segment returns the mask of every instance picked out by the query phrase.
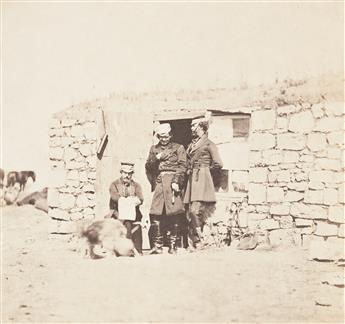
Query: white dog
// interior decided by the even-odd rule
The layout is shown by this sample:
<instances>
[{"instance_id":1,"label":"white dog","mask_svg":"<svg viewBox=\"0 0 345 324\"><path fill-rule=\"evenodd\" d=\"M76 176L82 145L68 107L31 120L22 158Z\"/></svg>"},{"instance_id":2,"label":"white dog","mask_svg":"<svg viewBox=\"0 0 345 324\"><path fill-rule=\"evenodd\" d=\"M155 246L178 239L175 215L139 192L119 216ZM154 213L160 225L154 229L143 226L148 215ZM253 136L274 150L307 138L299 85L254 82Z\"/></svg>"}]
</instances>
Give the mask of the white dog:
<instances>
[{"instance_id":1,"label":"white dog","mask_svg":"<svg viewBox=\"0 0 345 324\"><path fill-rule=\"evenodd\" d=\"M136 256L140 254L136 250L132 241L126 238L126 234L127 234L125 226L118 220L110 218L109 218L91 223L83 222L78 224L78 229L79 237L84 240L85 246L85 255L89 255L93 259L97 259L112 255L119 256Z\"/></svg>"}]
</instances>

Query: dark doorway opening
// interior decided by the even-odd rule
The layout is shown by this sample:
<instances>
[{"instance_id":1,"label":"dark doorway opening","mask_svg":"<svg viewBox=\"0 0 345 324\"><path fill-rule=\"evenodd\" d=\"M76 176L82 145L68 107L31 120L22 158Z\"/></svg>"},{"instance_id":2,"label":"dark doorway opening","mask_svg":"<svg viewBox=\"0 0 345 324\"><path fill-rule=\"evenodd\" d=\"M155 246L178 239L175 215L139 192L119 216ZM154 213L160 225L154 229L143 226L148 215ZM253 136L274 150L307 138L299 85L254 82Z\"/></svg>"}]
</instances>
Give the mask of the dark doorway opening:
<instances>
[{"instance_id":1,"label":"dark doorway opening","mask_svg":"<svg viewBox=\"0 0 345 324\"><path fill-rule=\"evenodd\" d=\"M191 123L192 119L181 119L179 120L168 120L163 122L166 123L164 122L170 123L172 131L173 138L172 140L177 143L183 145L186 149L190 143L192 139L191 128Z\"/></svg>"}]
</instances>

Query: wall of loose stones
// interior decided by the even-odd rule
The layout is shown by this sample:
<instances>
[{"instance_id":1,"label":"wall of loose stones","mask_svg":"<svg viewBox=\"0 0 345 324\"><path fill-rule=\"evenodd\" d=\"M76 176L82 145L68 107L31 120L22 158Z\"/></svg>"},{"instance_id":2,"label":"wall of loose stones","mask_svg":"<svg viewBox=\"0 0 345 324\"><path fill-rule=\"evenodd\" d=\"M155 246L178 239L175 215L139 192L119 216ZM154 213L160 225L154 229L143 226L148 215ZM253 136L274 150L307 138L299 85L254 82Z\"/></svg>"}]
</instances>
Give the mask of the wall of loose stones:
<instances>
[{"instance_id":1,"label":"wall of loose stones","mask_svg":"<svg viewBox=\"0 0 345 324\"><path fill-rule=\"evenodd\" d=\"M329 259L332 253L343 253L344 233L344 102L324 102L312 104L305 102L282 106L267 106L252 112L250 144L249 199L247 219L249 228L259 228L269 232L269 237L272 244L289 243L310 247L316 254L315 258L323 259Z\"/></svg>"},{"instance_id":2,"label":"wall of loose stones","mask_svg":"<svg viewBox=\"0 0 345 324\"><path fill-rule=\"evenodd\" d=\"M75 221L83 219L94 219L95 215L95 190L96 168L96 154L97 130L96 119L90 116L90 118L76 119L52 119L50 124L49 135L50 183L48 194L49 214L51 221L51 225L49 231L52 233L69 233L73 231L75 227Z\"/></svg>"}]
</instances>

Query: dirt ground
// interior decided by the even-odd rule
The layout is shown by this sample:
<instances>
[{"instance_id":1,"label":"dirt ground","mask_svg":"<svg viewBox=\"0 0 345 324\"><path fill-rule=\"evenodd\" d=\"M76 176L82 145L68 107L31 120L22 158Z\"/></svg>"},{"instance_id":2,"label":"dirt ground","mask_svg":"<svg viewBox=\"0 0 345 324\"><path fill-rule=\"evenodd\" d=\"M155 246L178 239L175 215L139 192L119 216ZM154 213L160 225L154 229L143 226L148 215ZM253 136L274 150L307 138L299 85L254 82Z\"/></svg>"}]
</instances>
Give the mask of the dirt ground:
<instances>
[{"instance_id":1,"label":"dirt ground","mask_svg":"<svg viewBox=\"0 0 345 324\"><path fill-rule=\"evenodd\" d=\"M249 251L238 251L232 247L174 256L169 255L147 256L136 258L112 258L100 260L84 259L67 248L66 238L48 236L48 215L30 206L23 207L6 207L1 210L2 226L2 322L270 322L344 322L344 289L320 283L323 277L329 273L341 273L344 268L337 267L333 264L307 261L307 252L302 250ZM321 307L318 303L331 305Z\"/></svg>"}]
</instances>

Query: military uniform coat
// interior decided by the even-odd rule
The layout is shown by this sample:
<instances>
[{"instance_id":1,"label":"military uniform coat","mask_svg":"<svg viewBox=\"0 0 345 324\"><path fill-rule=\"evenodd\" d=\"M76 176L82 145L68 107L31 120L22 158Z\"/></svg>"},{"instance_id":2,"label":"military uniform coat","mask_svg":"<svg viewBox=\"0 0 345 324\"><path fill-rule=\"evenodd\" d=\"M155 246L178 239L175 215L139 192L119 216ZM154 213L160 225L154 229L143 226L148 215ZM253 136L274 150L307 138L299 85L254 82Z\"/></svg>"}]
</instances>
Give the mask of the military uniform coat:
<instances>
[{"instance_id":1,"label":"military uniform coat","mask_svg":"<svg viewBox=\"0 0 345 324\"><path fill-rule=\"evenodd\" d=\"M182 200L182 191L177 195L173 193L171 186L172 183L178 183L181 190L183 188L186 169L186 153L184 148L182 145L171 142L165 146L158 144L151 147L147 161L145 166L148 177L152 187L152 191L154 191L150 212L151 215L177 215L184 212L184 206ZM158 153L162 153L161 157L158 161L157 156Z\"/></svg>"},{"instance_id":2,"label":"military uniform coat","mask_svg":"<svg viewBox=\"0 0 345 324\"><path fill-rule=\"evenodd\" d=\"M204 135L195 143L192 142L187 149L188 180L185 192L184 203L190 203L194 201L211 202L215 202L216 200L213 180L211 175L211 171L216 170L220 170L222 167L222 161L219 155L216 145Z\"/></svg>"}]
</instances>

